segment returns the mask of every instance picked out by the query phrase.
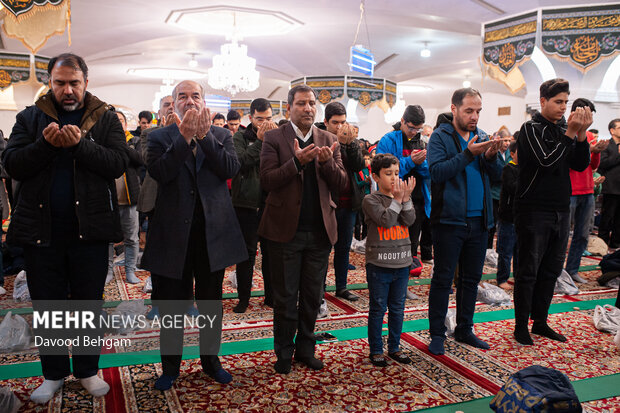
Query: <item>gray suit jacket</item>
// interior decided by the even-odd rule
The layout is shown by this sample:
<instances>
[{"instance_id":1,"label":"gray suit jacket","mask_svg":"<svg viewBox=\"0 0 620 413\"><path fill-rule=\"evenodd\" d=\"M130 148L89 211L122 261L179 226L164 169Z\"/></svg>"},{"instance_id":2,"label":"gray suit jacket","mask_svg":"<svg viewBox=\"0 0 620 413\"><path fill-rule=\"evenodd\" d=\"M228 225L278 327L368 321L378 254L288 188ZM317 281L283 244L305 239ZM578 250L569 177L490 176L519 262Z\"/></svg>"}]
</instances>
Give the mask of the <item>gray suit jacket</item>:
<instances>
[{"instance_id":1,"label":"gray suit jacket","mask_svg":"<svg viewBox=\"0 0 620 413\"><path fill-rule=\"evenodd\" d=\"M239 169L239 163L236 156L230 133L220 128L212 127L203 140L198 141L196 158L175 124L151 132L148 137L147 162L148 173L158 182L159 187L153 220L150 224L143 260L143 266L155 274L178 279L182 278L196 196L200 196L205 216L205 230L207 241L207 252L211 271L216 271L248 259L247 251L232 204L226 181L234 176Z\"/></svg>"}]
</instances>

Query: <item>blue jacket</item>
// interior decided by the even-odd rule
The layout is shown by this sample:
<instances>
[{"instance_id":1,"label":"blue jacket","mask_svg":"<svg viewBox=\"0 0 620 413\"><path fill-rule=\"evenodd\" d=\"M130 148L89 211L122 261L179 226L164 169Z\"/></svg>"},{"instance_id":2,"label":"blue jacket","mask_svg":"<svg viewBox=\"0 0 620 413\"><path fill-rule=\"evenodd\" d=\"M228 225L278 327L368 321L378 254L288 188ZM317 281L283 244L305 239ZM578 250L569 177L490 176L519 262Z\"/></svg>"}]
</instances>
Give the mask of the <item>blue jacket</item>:
<instances>
[{"instance_id":1,"label":"blue jacket","mask_svg":"<svg viewBox=\"0 0 620 413\"><path fill-rule=\"evenodd\" d=\"M399 172L399 176L402 178L412 171L418 174L422 179L422 193L424 197L425 207L425 212L428 218L431 216L431 196L430 191L431 177L429 171L428 161L426 159L421 165L416 165L409 156L403 156L403 138L402 131L395 130L384 135L379 142L377 146L376 153L388 153L397 157L400 161ZM416 182L416 185L421 184Z\"/></svg>"},{"instance_id":2,"label":"blue jacket","mask_svg":"<svg viewBox=\"0 0 620 413\"><path fill-rule=\"evenodd\" d=\"M484 189L483 217L488 228L493 227L492 200L490 186L490 180L501 179L503 163L497 155L491 160L487 160L485 156L474 157L469 150L461 150L460 138L452 125L452 114L441 114L440 123L431 136L428 148L427 156L432 184L432 203L431 224L439 224L466 225L467 203L467 181L465 169L468 164L473 161L479 162ZM474 133L478 135L480 142L487 141L488 137L485 132L477 128Z\"/></svg>"}]
</instances>

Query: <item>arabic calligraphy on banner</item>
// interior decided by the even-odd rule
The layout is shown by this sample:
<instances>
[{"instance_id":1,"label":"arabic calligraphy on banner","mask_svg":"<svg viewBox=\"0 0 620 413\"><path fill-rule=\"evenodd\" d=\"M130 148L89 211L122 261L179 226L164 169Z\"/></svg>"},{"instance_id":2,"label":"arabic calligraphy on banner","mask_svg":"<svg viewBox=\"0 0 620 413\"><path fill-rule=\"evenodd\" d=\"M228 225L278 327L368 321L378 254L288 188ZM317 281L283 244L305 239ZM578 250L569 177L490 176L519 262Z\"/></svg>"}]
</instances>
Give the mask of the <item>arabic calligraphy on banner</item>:
<instances>
[{"instance_id":1,"label":"arabic calligraphy on banner","mask_svg":"<svg viewBox=\"0 0 620 413\"><path fill-rule=\"evenodd\" d=\"M38 6L44 6L47 4L56 5L60 4L64 0L0 0L0 3L8 10L16 16L29 12L33 7Z\"/></svg>"},{"instance_id":2,"label":"arabic calligraphy on banner","mask_svg":"<svg viewBox=\"0 0 620 413\"><path fill-rule=\"evenodd\" d=\"M532 55L536 41L537 23L537 11L502 20L490 23L484 25L483 58L485 64L497 66L504 74L508 74L514 68L518 65L528 60Z\"/></svg>"},{"instance_id":3,"label":"arabic calligraphy on banner","mask_svg":"<svg viewBox=\"0 0 620 413\"><path fill-rule=\"evenodd\" d=\"M620 5L607 5L565 9L548 9L542 11L542 48L544 52L560 60L568 61L584 72L595 66L603 58L614 56L620 51Z\"/></svg>"}]
</instances>

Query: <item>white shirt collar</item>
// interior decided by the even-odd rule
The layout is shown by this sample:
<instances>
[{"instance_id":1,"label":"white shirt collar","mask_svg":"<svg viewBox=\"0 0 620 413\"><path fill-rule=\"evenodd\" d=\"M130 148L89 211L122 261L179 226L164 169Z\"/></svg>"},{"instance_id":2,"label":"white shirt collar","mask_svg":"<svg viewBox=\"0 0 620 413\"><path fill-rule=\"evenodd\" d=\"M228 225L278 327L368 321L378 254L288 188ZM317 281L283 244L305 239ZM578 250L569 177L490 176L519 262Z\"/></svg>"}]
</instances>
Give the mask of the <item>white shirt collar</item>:
<instances>
[{"instance_id":1,"label":"white shirt collar","mask_svg":"<svg viewBox=\"0 0 620 413\"><path fill-rule=\"evenodd\" d=\"M307 142L312 136L313 126L311 126L311 127L307 134L304 136L299 128L292 122L291 123L291 124L295 132L296 136L304 142Z\"/></svg>"}]
</instances>

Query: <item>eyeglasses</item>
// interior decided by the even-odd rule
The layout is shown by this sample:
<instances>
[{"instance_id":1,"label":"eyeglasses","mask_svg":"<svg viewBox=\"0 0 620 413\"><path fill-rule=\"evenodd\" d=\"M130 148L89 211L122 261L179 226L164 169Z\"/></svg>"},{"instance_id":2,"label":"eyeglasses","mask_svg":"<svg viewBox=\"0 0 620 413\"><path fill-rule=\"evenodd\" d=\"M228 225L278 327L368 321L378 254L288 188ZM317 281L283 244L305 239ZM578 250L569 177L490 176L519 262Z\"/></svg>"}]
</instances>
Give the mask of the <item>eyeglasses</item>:
<instances>
[{"instance_id":1,"label":"eyeglasses","mask_svg":"<svg viewBox=\"0 0 620 413\"><path fill-rule=\"evenodd\" d=\"M403 124L411 131L415 133L417 133L423 129L423 127L416 127L413 125L409 125L406 123Z\"/></svg>"}]
</instances>

